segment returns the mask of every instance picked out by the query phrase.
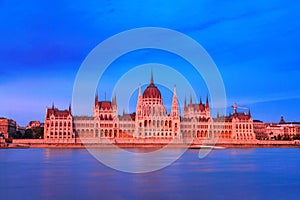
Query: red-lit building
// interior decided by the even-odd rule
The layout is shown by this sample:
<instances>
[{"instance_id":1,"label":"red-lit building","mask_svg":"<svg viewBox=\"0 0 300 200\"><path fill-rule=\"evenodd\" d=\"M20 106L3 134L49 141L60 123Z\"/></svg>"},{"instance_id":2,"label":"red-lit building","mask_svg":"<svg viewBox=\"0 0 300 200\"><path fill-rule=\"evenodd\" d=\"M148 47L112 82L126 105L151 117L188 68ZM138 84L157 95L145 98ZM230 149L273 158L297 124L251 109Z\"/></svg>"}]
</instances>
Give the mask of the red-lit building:
<instances>
[{"instance_id":1,"label":"red-lit building","mask_svg":"<svg viewBox=\"0 0 300 200\"><path fill-rule=\"evenodd\" d=\"M72 141L75 137L73 130L73 117L71 113L71 109L70 106L68 110L60 110L56 108L55 108L53 104L52 107L46 109L46 113L44 125L44 138L45 140L60 141L64 141L68 142L69 140Z\"/></svg>"},{"instance_id":2,"label":"red-lit building","mask_svg":"<svg viewBox=\"0 0 300 200\"><path fill-rule=\"evenodd\" d=\"M181 140L185 138L196 138L200 139L211 138L218 138L225 141L248 141L256 139L253 129L253 120L250 113L240 113L235 110L232 115L222 117L212 118L210 114L210 110L208 98L204 104L200 98L200 103L193 103L191 98L188 105L185 100L182 117L180 114L177 98L176 88L174 88L171 112L168 114L164 105L161 93L155 84L151 73L150 83L143 93L141 87L139 89L137 104L135 113L118 116L118 109L116 96L113 97L112 101L99 101L96 94L93 111L93 116L72 116L71 109L62 111L55 108L47 108L46 113L44 139L61 140L78 138L95 143L101 142L103 138L115 139L118 138L143 138L162 139L174 139Z\"/></svg>"},{"instance_id":3,"label":"red-lit building","mask_svg":"<svg viewBox=\"0 0 300 200\"><path fill-rule=\"evenodd\" d=\"M13 137L13 136L16 132L17 126L15 121L14 120L1 117L0 120L0 135L3 135L4 138L9 138Z\"/></svg>"}]
</instances>

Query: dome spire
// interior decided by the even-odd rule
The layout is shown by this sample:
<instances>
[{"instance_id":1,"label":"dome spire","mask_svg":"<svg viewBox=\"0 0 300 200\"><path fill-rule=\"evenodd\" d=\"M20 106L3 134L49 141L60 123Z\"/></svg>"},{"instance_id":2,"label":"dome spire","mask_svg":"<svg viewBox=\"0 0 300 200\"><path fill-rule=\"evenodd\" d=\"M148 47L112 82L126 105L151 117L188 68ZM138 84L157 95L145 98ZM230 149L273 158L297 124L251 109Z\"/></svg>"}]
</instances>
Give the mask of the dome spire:
<instances>
[{"instance_id":1,"label":"dome spire","mask_svg":"<svg viewBox=\"0 0 300 200\"><path fill-rule=\"evenodd\" d=\"M150 84L154 84L153 73L152 69L151 72Z\"/></svg>"},{"instance_id":2,"label":"dome spire","mask_svg":"<svg viewBox=\"0 0 300 200\"><path fill-rule=\"evenodd\" d=\"M139 84L139 92L138 96L142 96L142 93L141 84Z\"/></svg>"}]
</instances>

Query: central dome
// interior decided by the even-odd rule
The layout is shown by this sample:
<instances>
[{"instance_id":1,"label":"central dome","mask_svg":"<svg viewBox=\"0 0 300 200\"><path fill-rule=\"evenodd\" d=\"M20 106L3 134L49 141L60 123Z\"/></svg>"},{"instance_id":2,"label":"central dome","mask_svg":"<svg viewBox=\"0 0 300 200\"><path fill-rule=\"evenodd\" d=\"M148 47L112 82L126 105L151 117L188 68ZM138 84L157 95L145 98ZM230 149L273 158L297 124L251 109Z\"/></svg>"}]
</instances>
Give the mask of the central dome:
<instances>
[{"instance_id":1,"label":"central dome","mask_svg":"<svg viewBox=\"0 0 300 200\"><path fill-rule=\"evenodd\" d=\"M158 88L152 83L151 83L146 89L143 94L143 98L161 98L161 94Z\"/></svg>"},{"instance_id":2,"label":"central dome","mask_svg":"<svg viewBox=\"0 0 300 200\"><path fill-rule=\"evenodd\" d=\"M161 99L161 94L159 90L154 84L153 76L151 72L151 77L150 84L145 90L143 94L143 98L157 98Z\"/></svg>"}]
</instances>

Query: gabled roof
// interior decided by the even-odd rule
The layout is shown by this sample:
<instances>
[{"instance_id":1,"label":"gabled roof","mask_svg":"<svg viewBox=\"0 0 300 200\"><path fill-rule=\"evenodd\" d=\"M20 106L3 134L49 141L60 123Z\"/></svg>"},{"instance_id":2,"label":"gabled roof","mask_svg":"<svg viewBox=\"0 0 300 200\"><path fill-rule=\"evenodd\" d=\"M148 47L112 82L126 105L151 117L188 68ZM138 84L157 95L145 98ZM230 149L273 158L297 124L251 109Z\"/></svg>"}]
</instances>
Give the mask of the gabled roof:
<instances>
[{"instance_id":1,"label":"gabled roof","mask_svg":"<svg viewBox=\"0 0 300 200\"><path fill-rule=\"evenodd\" d=\"M112 109L112 105L110 101L100 101L102 102L98 102L99 108L100 109L106 110L104 109L108 110Z\"/></svg>"},{"instance_id":2,"label":"gabled roof","mask_svg":"<svg viewBox=\"0 0 300 200\"><path fill-rule=\"evenodd\" d=\"M46 117L48 118L52 115L54 115L56 117L67 117L72 114L70 112L69 110L60 110L56 108L47 108L46 113Z\"/></svg>"}]
</instances>

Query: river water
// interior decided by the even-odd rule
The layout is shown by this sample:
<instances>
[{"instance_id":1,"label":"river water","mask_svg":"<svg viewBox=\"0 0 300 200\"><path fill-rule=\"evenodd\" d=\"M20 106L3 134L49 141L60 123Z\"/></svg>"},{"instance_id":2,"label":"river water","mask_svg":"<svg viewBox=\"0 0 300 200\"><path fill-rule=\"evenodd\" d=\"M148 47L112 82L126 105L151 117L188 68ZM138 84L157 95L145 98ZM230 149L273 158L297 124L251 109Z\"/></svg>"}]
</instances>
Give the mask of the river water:
<instances>
[{"instance_id":1,"label":"river water","mask_svg":"<svg viewBox=\"0 0 300 200\"><path fill-rule=\"evenodd\" d=\"M0 199L171 199L289 199L300 199L300 149L279 148L243 149L236 149L214 150L205 158L199 159L197 150L189 150L179 159L169 166L156 172L141 174L133 174L116 171L103 165L84 149L0 149Z\"/></svg>"}]
</instances>

